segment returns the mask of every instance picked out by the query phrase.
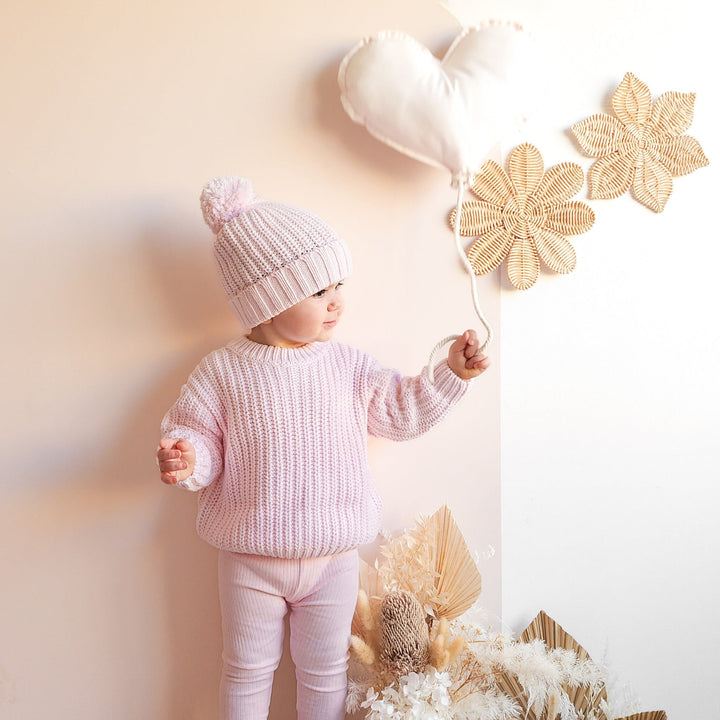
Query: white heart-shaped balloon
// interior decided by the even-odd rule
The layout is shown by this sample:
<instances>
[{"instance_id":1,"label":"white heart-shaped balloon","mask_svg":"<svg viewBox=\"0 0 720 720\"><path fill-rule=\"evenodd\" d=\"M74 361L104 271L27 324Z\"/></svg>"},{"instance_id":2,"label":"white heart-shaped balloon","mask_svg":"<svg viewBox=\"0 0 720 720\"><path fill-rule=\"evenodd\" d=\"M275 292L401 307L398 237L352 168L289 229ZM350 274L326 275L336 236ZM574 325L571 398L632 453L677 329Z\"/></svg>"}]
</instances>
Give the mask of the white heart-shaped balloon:
<instances>
[{"instance_id":1,"label":"white heart-shaped balloon","mask_svg":"<svg viewBox=\"0 0 720 720\"><path fill-rule=\"evenodd\" d=\"M365 126L372 135L398 150L429 164L447 167L455 179L474 175L497 145L512 131L516 131L523 118L537 102L539 73L537 69L537 56L530 38L518 25L507 23L490 23L485 26L466 29L453 42L443 59L439 60L424 46L410 36L397 32L385 32L359 43L342 61L338 77L343 106L353 120Z\"/></svg>"}]
</instances>

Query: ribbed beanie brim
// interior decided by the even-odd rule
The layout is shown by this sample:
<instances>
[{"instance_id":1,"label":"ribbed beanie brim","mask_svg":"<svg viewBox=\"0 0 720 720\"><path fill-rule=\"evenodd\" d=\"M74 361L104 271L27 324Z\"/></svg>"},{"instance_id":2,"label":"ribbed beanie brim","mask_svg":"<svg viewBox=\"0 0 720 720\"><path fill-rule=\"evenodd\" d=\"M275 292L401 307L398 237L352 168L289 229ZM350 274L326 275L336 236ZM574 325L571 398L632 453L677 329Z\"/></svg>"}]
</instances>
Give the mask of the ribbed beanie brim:
<instances>
[{"instance_id":1,"label":"ribbed beanie brim","mask_svg":"<svg viewBox=\"0 0 720 720\"><path fill-rule=\"evenodd\" d=\"M211 227L218 230L214 247L215 260L224 289L236 314L245 328L250 329L275 316L315 293L342 280L352 272L352 263L349 248L330 226L310 212L285 204L256 200L248 180L223 177L208 183L201 199L206 220ZM230 196L229 188L241 197L240 201Z\"/></svg>"},{"instance_id":2,"label":"ribbed beanie brim","mask_svg":"<svg viewBox=\"0 0 720 720\"><path fill-rule=\"evenodd\" d=\"M243 326L250 329L273 317L319 291L341 281L352 273L352 263L348 247L342 239L337 239L305 254L241 290L230 298L230 303Z\"/></svg>"}]
</instances>

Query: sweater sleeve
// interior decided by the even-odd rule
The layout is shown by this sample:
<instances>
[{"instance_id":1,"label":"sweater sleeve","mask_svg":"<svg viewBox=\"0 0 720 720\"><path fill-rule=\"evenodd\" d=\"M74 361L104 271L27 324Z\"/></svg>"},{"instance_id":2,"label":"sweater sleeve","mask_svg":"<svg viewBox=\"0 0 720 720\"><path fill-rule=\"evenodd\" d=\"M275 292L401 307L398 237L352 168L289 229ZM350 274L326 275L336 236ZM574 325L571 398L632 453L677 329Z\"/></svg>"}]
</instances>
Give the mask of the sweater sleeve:
<instances>
[{"instance_id":1,"label":"sweater sleeve","mask_svg":"<svg viewBox=\"0 0 720 720\"><path fill-rule=\"evenodd\" d=\"M185 439L193 444L196 454L196 463L192 477L176 485L195 492L208 486L221 474L223 467L223 456L224 416L217 387L209 370L208 362L204 361L195 369L182 389L179 398L164 417L161 423L161 436L176 439Z\"/></svg>"},{"instance_id":2,"label":"sweater sleeve","mask_svg":"<svg viewBox=\"0 0 720 720\"><path fill-rule=\"evenodd\" d=\"M404 377L396 370L384 369L375 364L370 375L370 396L368 408L368 431L371 435L398 441L413 439L425 433L441 421L447 413L466 393L471 381L465 381L454 374L445 360L435 368L435 383L430 383L427 367L416 377Z\"/></svg>"}]
</instances>

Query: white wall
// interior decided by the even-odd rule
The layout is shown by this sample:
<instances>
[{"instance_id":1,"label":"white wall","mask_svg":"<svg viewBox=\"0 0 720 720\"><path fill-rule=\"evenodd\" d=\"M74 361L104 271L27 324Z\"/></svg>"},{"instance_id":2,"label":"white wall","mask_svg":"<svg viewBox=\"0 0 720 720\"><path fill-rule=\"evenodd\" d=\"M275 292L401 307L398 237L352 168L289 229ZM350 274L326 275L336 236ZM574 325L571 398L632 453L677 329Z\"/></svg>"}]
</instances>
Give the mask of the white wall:
<instances>
[{"instance_id":1,"label":"white wall","mask_svg":"<svg viewBox=\"0 0 720 720\"><path fill-rule=\"evenodd\" d=\"M714 212L718 190L717 91L718 44L704 3L604 3L602 7L558 1L543 5L537 33L555 71L544 108L527 134L542 149L547 166L563 161L579 162L586 171L593 162L581 154L566 129L594 112L609 112L609 97L627 70L647 82L654 96L670 90L697 92L696 117L688 133L700 141L712 165L677 180L665 211L659 216L628 197L590 203L598 216L593 230L574 239L579 267L569 276L544 275L527 293L516 293L506 282L502 290L502 408L503 618L517 631L544 608L598 660L607 661L614 680L616 701L634 700L641 710L665 709L671 719L720 717L717 609L720 604L720 579L717 569L720 535L717 519L720 436L720 383L716 367L720 344L716 316L720 301L716 272L720 258Z\"/></svg>"},{"instance_id":2,"label":"white wall","mask_svg":"<svg viewBox=\"0 0 720 720\"><path fill-rule=\"evenodd\" d=\"M445 46L458 26L437 3L424 0L326 2L54 2L9 0L0 10L3 255L0 265L4 340L0 529L0 717L10 720L112 718L193 720L215 716L219 653L214 552L194 536L194 497L160 486L152 463L159 419L199 357L237 332L217 283L197 199L202 182L218 173L248 174L262 195L312 208L344 233L353 248L357 270L347 290L351 303L339 335L409 373L422 365L435 340L475 322L444 217L454 198L446 175L392 152L350 123L340 107L335 77L340 59L359 38L386 28L403 29L437 50ZM542 607L640 694L642 708L665 707L673 718L717 716L716 610L718 533L712 521L718 439L714 270L717 236L710 209L718 178L713 165L678 181L667 208L659 217L628 199L596 204L597 227L576 240L580 267L569 277L542 276L536 288L519 295L496 275L481 280L481 301L498 333L491 370L446 423L421 440L405 445L371 442L371 458L386 505L385 527L396 532L448 501L474 550L495 556L482 560L487 608L518 630ZM647 81L653 91L697 90L697 119L691 128L713 163L718 154L710 119L717 117L711 57L718 54L702 2L584 2L464 2L468 15L515 17L533 30L553 66L547 107L527 131L550 164L573 159L588 167L564 130L598 109L627 69ZM273 720L291 717L292 679L285 663L273 707Z\"/></svg>"}]
</instances>

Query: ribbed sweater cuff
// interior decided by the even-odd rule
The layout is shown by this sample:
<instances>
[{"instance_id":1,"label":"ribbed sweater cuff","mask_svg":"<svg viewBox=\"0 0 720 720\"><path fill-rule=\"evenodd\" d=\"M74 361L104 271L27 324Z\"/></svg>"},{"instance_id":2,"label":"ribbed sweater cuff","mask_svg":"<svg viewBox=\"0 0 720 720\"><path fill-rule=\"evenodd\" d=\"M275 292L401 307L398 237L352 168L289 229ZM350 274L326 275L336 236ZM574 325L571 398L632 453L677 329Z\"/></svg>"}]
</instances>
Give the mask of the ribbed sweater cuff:
<instances>
[{"instance_id":1,"label":"ribbed sweater cuff","mask_svg":"<svg viewBox=\"0 0 720 720\"><path fill-rule=\"evenodd\" d=\"M465 395L474 379L469 380L465 380L457 376L450 368L446 360L442 360L434 369L434 386L437 392L453 402L458 400Z\"/></svg>"}]
</instances>

